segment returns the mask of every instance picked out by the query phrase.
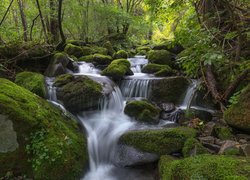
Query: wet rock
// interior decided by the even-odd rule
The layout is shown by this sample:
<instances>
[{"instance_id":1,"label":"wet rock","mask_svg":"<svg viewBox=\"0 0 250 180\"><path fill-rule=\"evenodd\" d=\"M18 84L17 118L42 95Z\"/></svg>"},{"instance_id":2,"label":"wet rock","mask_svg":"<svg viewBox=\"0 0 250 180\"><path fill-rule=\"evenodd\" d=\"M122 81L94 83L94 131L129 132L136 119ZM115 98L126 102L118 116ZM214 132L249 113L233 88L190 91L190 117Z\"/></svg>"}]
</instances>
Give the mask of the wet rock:
<instances>
[{"instance_id":1,"label":"wet rock","mask_svg":"<svg viewBox=\"0 0 250 180\"><path fill-rule=\"evenodd\" d=\"M198 138L202 144L204 143L208 143L212 144L215 143L215 138L212 136L208 136L204 137L200 137Z\"/></svg>"},{"instance_id":2,"label":"wet rock","mask_svg":"<svg viewBox=\"0 0 250 180\"><path fill-rule=\"evenodd\" d=\"M214 128L216 124L216 123L209 121L211 122L206 123L203 129L202 136L212 136L214 132Z\"/></svg>"},{"instance_id":3,"label":"wet rock","mask_svg":"<svg viewBox=\"0 0 250 180\"><path fill-rule=\"evenodd\" d=\"M241 154L242 154L247 157L249 157L250 155L250 144L244 144L240 146L240 150Z\"/></svg>"},{"instance_id":4,"label":"wet rock","mask_svg":"<svg viewBox=\"0 0 250 180\"><path fill-rule=\"evenodd\" d=\"M168 113L174 111L175 109L175 105L172 103L162 103L161 102L160 107L163 111Z\"/></svg>"},{"instance_id":5,"label":"wet rock","mask_svg":"<svg viewBox=\"0 0 250 180\"><path fill-rule=\"evenodd\" d=\"M87 140L78 127L76 121L63 115L61 111L47 102L47 101L27 90L5 79L0 79L0 162L1 169L0 172L0 177L5 176L9 172L13 172L13 176L26 175L26 179L73 179L79 179L83 174L88 163Z\"/></svg>"},{"instance_id":6,"label":"wet rock","mask_svg":"<svg viewBox=\"0 0 250 180\"><path fill-rule=\"evenodd\" d=\"M159 104L167 102L170 102L176 104L180 104L184 97L187 89L190 83L190 81L184 77L178 76L176 77L171 77L153 81L152 86L151 93L149 99Z\"/></svg>"},{"instance_id":7,"label":"wet rock","mask_svg":"<svg viewBox=\"0 0 250 180\"><path fill-rule=\"evenodd\" d=\"M168 51L166 50L152 50L148 52L147 56L150 63L165 65L169 65L171 67L173 64L174 55Z\"/></svg>"},{"instance_id":8,"label":"wet rock","mask_svg":"<svg viewBox=\"0 0 250 180\"><path fill-rule=\"evenodd\" d=\"M115 54L114 52L113 58L116 59L127 59L128 57L128 53L127 52L123 50L121 50L117 51Z\"/></svg>"},{"instance_id":9,"label":"wet rock","mask_svg":"<svg viewBox=\"0 0 250 180\"><path fill-rule=\"evenodd\" d=\"M235 141L227 140L225 142L221 147L219 151L219 154L224 154L226 150L234 147L239 146L239 143Z\"/></svg>"},{"instance_id":10,"label":"wet rock","mask_svg":"<svg viewBox=\"0 0 250 180\"><path fill-rule=\"evenodd\" d=\"M212 120L212 116L213 117L211 113L205 110L201 109L189 108L191 109L185 110L185 114L186 118L190 119L199 118L200 120L208 122Z\"/></svg>"},{"instance_id":11,"label":"wet rock","mask_svg":"<svg viewBox=\"0 0 250 180\"><path fill-rule=\"evenodd\" d=\"M217 153L221 150L220 149L221 146L215 144L209 143L202 143L204 147L209 148L207 149L211 150L211 152Z\"/></svg>"},{"instance_id":12,"label":"wet rock","mask_svg":"<svg viewBox=\"0 0 250 180\"><path fill-rule=\"evenodd\" d=\"M47 96L47 89L45 81L45 77L41 74L32 72L28 72L27 71L19 73L16 76L15 83L25 88L43 98L46 98Z\"/></svg>"},{"instance_id":13,"label":"wet rock","mask_svg":"<svg viewBox=\"0 0 250 180\"><path fill-rule=\"evenodd\" d=\"M176 127L178 128L174 128L155 130L140 130L128 132L121 136L119 143L121 144L130 146L140 151L145 152L157 154L157 155L170 154L181 151L183 147L186 140L187 139L195 136L197 132L193 129L184 127Z\"/></svg>"},{"instance_id":14,"label":"wet rock","mask_svg":"<svg viewBox=\"0 0 250 180\"><path fill-rule=\"evenodd\" d=\"M74 77L73 75L67 74L66 75L62 75L57 77L54 84L57 88L57 96L58 100L62 101L65 107L72 112L77 112L79 111L98 107L100 98L104 97L103 96L102 86L100 84L85 76Z\"/></svg>"},{"instance_id":15,"label":"wet rock","mask_svg":"<svg viewBox=\"0 0 250 180\"><path fill-rule=\"evenodd\" d=\"M124 110L125 114L126 114L131 117L134 117L136 120L149 123L156 124L159 122L159 117L160 109L152 104L148 101L147 100L143 100L141 101L132 101L128 102Z\"/></svg>"},{"instance_id":16,"label":"wet rock","mask_svg":"<svg viewBox=\"0 0 250 180\"><path fill-rule=\"evenodd\" d=\"M154 154L150 153L141 152L132 147L121 145L119 146L118 157L115 158L115 160L119 165L124 167L129 166L134 166L143 165L151 163L156 162L159 160L159 156Z\"/></svg>"},{"instance_id":17,"label":"wet rock","mask_svg":"<svg viewBox=\"0 0 250 180\"><path fill-rule=\"evenodd\" d=\"M249 134L250 134L250 100L249 102L250 96L250 85L248 85L241 93L237 103L230 106L231 107L227 109L224 114L224 119L228 124L229 125L233 127L244 131Z\"/></svg>"},{"instance_id":18,"label":"wet rock","mask_svg":"<svg viewBox=\"0 0 250 180\"><path fill-rule=\"evenodd\" d=\"M151 64L148 64L142 68L142 72L145 73L154 74L156 76L161 77L170 76L175 74L171 67L167 66L169 65L163 65L155 64L149 63Z\"/></svg>"},{"instance_id":19,"label":"wet rock","mask_svg":"<svg viewBox=\"0 0 250 180\"><path fill-rule=\"evenodd\" d=\"M82 57L84 55L88 55L90 54L86 54L82 51L84 50L79 46L78 46L71 44L67 44L64 50L68 55L72 55L78 58Z\"/></svg>"}]
</instances>

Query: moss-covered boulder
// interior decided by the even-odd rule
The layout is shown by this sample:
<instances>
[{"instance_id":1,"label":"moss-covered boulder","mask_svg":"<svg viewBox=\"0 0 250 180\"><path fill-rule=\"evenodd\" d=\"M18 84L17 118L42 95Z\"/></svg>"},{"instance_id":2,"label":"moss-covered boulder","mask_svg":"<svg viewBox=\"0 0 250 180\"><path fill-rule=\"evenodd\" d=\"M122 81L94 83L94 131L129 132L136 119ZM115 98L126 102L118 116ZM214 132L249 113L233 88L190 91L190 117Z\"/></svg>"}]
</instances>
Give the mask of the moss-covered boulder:
<instances>
[{"instance_id":1,"label":"moss-covered boulder","mask_svg":"<svg viewBox=\"0 0 250 180\"><path fill-rule=\"evenodd\" d=\"M150 63L151 64L148 64L142 68L142 72L145 73L147 73L154 74L154 75L162 77L167 76L173 75L174 73L173 69L171 68L167 65L154 64Z\"/></svg>"},{"instance_id":2,"label":"moss-covered boulder","mask_svg":"<svg viewBox=\"0 0 250 180\"><path fill-rule=\"evenodd\" d=\"M113 58L116 59L127 59L128 57L128 53L124 50L121 50L117 51L117 52L113 54Z\"/></svg>"},{"instance_id":3,"label":"moss-covered boulder","mask_svg":"<svg viewBox=\"0 0 250 180\"><path fill-rule=\"evenodd\" d=\"M237 102L237 103L234 104L230 106L231 107L227 109L224 114L224 119L229 125L233 127L244 131L250 134L250 100L249 102L250 96L250 85L248 85L242 92Z\"/></svg>"},{"instance_id":4,"label":"moss-covered boulder","mask_svg":"<svg viewBox=\"0 0 250 180\"><path fill-rule=\"evenodd\" d=\"M140 46L136 48L136 54L141 55L146 55L147 53L148 52L152 49L148 46Z\"/></svg>"},{"instance_id":5,"label":"moss-covered boulder","mask_svg":"<svg viewBox=\"0 0 250 180\"><path fill-rule=\"evenodd\" d=\"M226 140L234 138L233 137L232 131L229 127L217 126L219 125L215 126L214 130L215 134L216 137L222 140Z\"/></svg>"},{"instance_id":6,"label":"moss-covered boulder","mask_svg":"<svg viewBox=\"0 0 250 180\"><path fill-rule=\"evenodd\" d=\"M83 49L79 46L78 46L71 44L67 44L64 50L68 55L72 55L78 58L84 55L83 53Z\"/></svg>"},{"instance_id":7,"label":"moss-covered boulder","mask_svg":"<svg viewBox=\"0 0 250 180\"><path fill-rule=\"evenodd\" d=\"M83 61L87 62L92 63L95 65L109 65L113 60L111 56L104 55L100 54L96 54L92 55L84 56L80 58L79 57L79 61Z\"/></svg>"},{"instance_id":8,"label":"moss-covered boulder","mask_svg":"<svg viewBox=\"0 0 250 180\"><path fill-rule=\"evenodd\" d=\"M113 47L113 46L110 41L106 41L103 45L103 47L107 49L108 51L108 53L107 54L111 56L115 53L115 51Z\"/></svg>"},{"instance_id":9,"label":"moss-covered boulder","mask_svg":"<svg viewBox=\"0 0 250 180\"><path fill-rule=\"evenodd\" d=\"M25 71L27 72L22 72L17 74L16 76L15 83L21 86L38 95L43 98L46 98L47 96L47 90L45 81L45 77L39 73L29 72Z\"/></svg>"},{"instance_id":10,"label":"moss-covered boulder","mask_svg":"<svg viewBox=\"0 0 250 180\"><path fill-rule=\"evenodd\" d=\"M152 63L166 65L172 66L173 64L173 58L174 58L173 54L166 50L152 50L148 52L147 56L150 63Z\"/></svg>"},{"instance_id":11,"label":"moss-covered boulder","mask_svg":"<svg viewBox=\"0 0 250 180\"><path fill-rule=\"evenodd\" d=\"M152 153L159 155L169 154L181 151L183 147L185 142L188 138L195 137L196 133L197 132L193 129L184 127L180 127L176 128L167 129L153 130L141 130L128 132L121 136L120 141L121 144L123 144L134 147L138 150L145 152Z\"/></svg>"},{"instance_id":12,"label":"moss-covered boulder","mask_svg":"<svg viewBox=\"0 0 250 180\"><path fill-rule=\"evenodd\" d=\"M249 179L250 175L249 166L250 168L250 160L236 157L225 156L209 155L199 155L197 156L191 157L179 160L170 161L163 156L161 158L159 163L159 167L160 175L162 180L179 179L198 179L219 180L224 179L245 180Z\"/></svg>"},{"instance_id":13,"label":"moss-covered boulder","mask_svg":"<svg viewBox=\"0 0 250 180\"><path fill-rule=\"evenodd\" d=\"M73 75L67 74L66 75L62 75L57 77L54 84L57 88L57 96L58 100L62 101L65 107L72 112L77 112L83 110L94 108L97 108L99 103L100 97L101 99L103 95L102 90L102 86L98 83L94 81L86 76L80 76L74 77Z\"/></svg>"},{"instance_id":14,"label":"moss-covered boulder","mask_svg":"<svg viewBox=\"0 0 250 180\"><path fill-rule=\"evenodd\" d=\"M187 89L190 83L190 81L184 77L178 76L176 77L171 77L157 80L153 81L150 97L149 96L150 100L154 101L158 103L162 103L169 102L176 104L180 104L182 101L185 95Z\"/></svg>"},{"instance_id":15,"label":"moss-covered boulder","mask_svg":"<svg viewBox=\"0 0 250 180\"><path fill-rule=\"evenodd\" d=\"M86 138L80 131L75 121L63 115L61 111L50 104L45 100L25 89L5 79L0 79L0 165L1 163L0 177L5 176L7 172L12 172L14 176L25 175L29 178L36 179L79 179L82 175L85 168L88 163L87 142Z\"/></svg>"},{"instance_id":16,"label":"moss-covered boulder","mask_svg":"<svg viewBox=\"0 0 250 180\"><path fill-rule=\"evenodd\" d=\"M184 50L184 47L180 44L176 42L172 41L164 41L166 42L162 42L153 46L153 50L167 50L172 53L177 54L178 54Z\"/></svg>"},{"instance_id":17,"label":"moss-covered boulder","mask_svg":"<svg viewBox=\"0 0 250 180\"><path fill-rule=\"evenodd\" d=\"M131 101L127 103L125 108L124 111L127 115L134 118L139 121L150 123L158 123L159 121L160 109L152 104L146 100L143 100L139 101Z\"/></svg>"},{"instance_id":18,"label":"moss-covered boulder","mask_svg":"<svg viewBox=\"0 0 250 180\"><path fill-rule=\"evenodd\" d=\"M207 154L209 153L207 149L204 147L202 145L197 139L193 138L188 138L190 139L187 139L182 150L182 153L184 157L186 157L202 154Z\"/></svg>"},{"instance_id":19,"label":"moss-covered boulder","mask_svg":"<svg viewBox=\"0 0 250 180\"><path fill-rule=\"evenodd\" d=\"M113 61L112 62L107 68L106 68L102 71L102 75L111 77L115 80L119 80L123 78L126 75L131 73L130 69L130 65L131 66L129 61L125 59L118 59Z\"/></svg>"},{"instance_id":20,"label":"moss-covered boulder","mask_svg":"<svg viewBox=\"0 0 250 180\"><path fill-rule=\"evenodd\" d=\"M49 77L54 77L59 75L67 73L66 72L66 68L73 66L71 60L66 53L55 53L52 59L51 60L49 65L45 72L45 75Z\"/></svg>"},{"instance_id":21,"label":"moss-covered boulder","mask_svg":"<svg viewBox=\"0 0 250 180\"><path fill-rule=\"evenodd\" d=\"M93 63L93 58L94 60L93 55L88 55L87 56L83 56L77 60L79 61L83 61L89 63Z\"/></svg>"}]
</instances>

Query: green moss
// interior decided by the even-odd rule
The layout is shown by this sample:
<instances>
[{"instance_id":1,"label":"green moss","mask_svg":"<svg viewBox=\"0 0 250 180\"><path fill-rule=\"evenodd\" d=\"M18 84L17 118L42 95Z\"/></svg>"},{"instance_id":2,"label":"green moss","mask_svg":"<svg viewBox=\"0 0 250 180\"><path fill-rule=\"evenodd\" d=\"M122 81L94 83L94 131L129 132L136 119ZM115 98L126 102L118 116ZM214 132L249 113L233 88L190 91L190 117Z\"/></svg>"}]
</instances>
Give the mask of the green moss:
<instances>
[{"instance_id":1,"label":"green moss","mask_svg":"<svg viewBox=\"0 0 250 180\"><path fill-rule=\"evenodd\" d=\"M177 104L181 103L181 102L189 84L189 82L185 77L181 77L177 76L178 77L171 77L158 80L154 81L152 87L151 93L150 96L150 100L154 101L158 103L165 102L169 102Z\"/></svg>"},{"instance_id":2,"label":"green moss","mask_svg":"<svg viewBox=\"0 0 250 180\"><path fill-rule=\"evenodd\" d=\"M45 77L42 75L38 73L30 72L20 72L22 73L18 73L15 80L15 83L21 86L38 95L41 97L45 98L47 95L47 91L45 81Z\"/></svg>"},{"instance_id":3,"label":"green moss","mask_svg":"<svg viewBox=\"0 0 250 180\"><path fill-rule=\"evenodd\" d=\"M184 157L188 157L193 155L204 154L208 154L208 152L206 148L202 146L200 142L196 139L194 138L190 138L188 139L187 139L182 150L183 155Z\"/></svg>"},{"instance_id":4,"label":"green moss","mask_svg":"<svg viewBox=\"0 0 250 180\"><path fill-rule=\"evenodd\" d=\"M150 123L158 123L159 121L159 117L160 109L156 107L152 104L149 102L145 100L141 101L132 101L128 103L127 104L124 110L125 114L126 114L131 117L133 117L137 120Z\"/></svg>"},{"instance_id":5,"label":"green moss","mask_svg":"<svg viewBox=\"0 0 250 180\"><path fill-rule=\"evenodd\" d=\"M151 50L152 49L148 46L141 46L136 48L137 53L143 51L147 52Z\"/></svg>"},{"instance_id":6,"label":"green moss","mask_svg":"<svg viewBox=\"0 0 250 180\"><path fill-rule=\"evenodd\" d=\"M147 55L148 57L149 62L157 64L167 65L172 66L173 62L172 61L173 56L169 51L165 50L152 50L150 51L149 51Z\"/></svg>"},{"instance_id":7,"label":"green moss","mask_svg":"<svg viewBox=\"0 0 250 180\"><path fill-rule=\"evenodd\" d=\"M57 98L62 101L67 109L74 112L97 107L99 103L99 101L103 94L102 93L102 86L98 83L94 81L86 76L73 77L72 75L63 75L58 77L57 77L55 81L55 85L58 87L57 90Z\"/></svg>"},{"instance_id":8,"label":"green moss","mask_svg":"<svg viewBox=\"0 0 250 180\"><path fill-rule=\"evenodd\" d=\"M127 73L130 71L130 62L128 60L124 59L119 59L112 61L112 62L108 67L103 70L102 75L109 76L113 78L114 80L118 80L123 78L126 74Z\"/></svg>"},{"instance_id":9,"label":"green moss","mask_svg":"<svg viewBox=\"0 0 250 180\"><path fill-rule=\"evenodd\" d=\"M103 47L107 49L108 51L108 55L112 56L115 52L115 51L110 41L106 41L103 45Z\"/></svg>"},{"instance_id":10,"label":"green moss","mask_svg":"<svg viewBox=\"0 0 250 180\"><path fill-rule=\"evenodd\" d=\"M87 56L93 54L93 52L92 48L87 46L83 46L82 49L82 54L83 52L82 56Z\"/></svg>"},{"instance_id":11,"label":"green moss","mask_svg":"<svg viewBox=\"0 0 250 180\"><path fill-rule=\"evenodd\" d=\"M174 71L167 65L153 64L147 64L147 65L143 67L142 72L145 73L151 73L156 75L157 76L166 76L173 75Z\"/></svg>"},{"instance_id":12,"label":"green moss","mask_svg":"<svg viewBox=\"0 0 250 180\"><path fill-rule=\"evenodd\" d=\"M118 52L114 53L113 58L116 59L127 59L128 57L128 53L127 52L123 50L119 50Z\"/></svg>"},{"instance_id":13,"label":"green moss","mask_svg":"<svg viewBox=\"0 0 250 180\"><path fill-rule=\"evenodd\" d=\"M5 79L0 79L0 114L6 115L13 121L14 129L17 133L17 139L20 147L14 152L10 153L0 153L0 161L1 167L0 176L4 176L7 171L13 171L16 175L25 174L34 179L73 179L80 178L86 165L88 160L87 149L87 140L79 130L77 126L76 122L62 115L61 111L50 104L46 101L27 90ZM39 132L43 129L46 129L46 134L41 141L43 145L48 150L37 153L31 149L32 153L28 153L25 149L27 145L31 145L35 142L32 142L32 134ZM32 163L36 161L40 162L36 169L34 167ZM60 156L55 152L60 152L62 152ZM45 159L47 155L50 159ZM55 158L55 162L51 160Z\"/></svg>"},{"instance_id":14,"label":"green moss","mask_svg":"<svg viewBox=\"0 0 250 180\"><path fill-rule=\"evenodd\" d=\"M236 156L241 155L240 150L239 148L235 147L229 147L231 148L227 148L224 152L223 154L226 155L232 155Z\"/></svg>"},{"instance_id":15,"label":"green moss","mask_svg":"<svg viewBox=\"0 0 250 180\"><path fill-rule=\"evenodd\" d=\"M84 56L78 59L78 61L84 61L88 63L93 63L94 60L93 55L86 55L88 56Z\"/></svg>"},{"instance_id":16,"label":"green moss","mask_svg":"<svg viewBox=\"0 0 250 180\"><path fill-rule=\"evenodd\" d=\"M99 54L104 55L108 55L108 49L104 47L95 46L91 46L92 54Z\"/></svg>"},{"instance_id":17,"label":"green moss","mask_svg":"<svg viewBox=\"0 0 250 180\"><path fill-rule=\"evenodd\" d=\"M250 133L250 100L249 102L250 96L250 85L248 85L242 92L237 102L229 107L225 112L224 115L224 120L231 126L239 129L244 131L248 133Z\"/></svg>"},{"instance_id":18,"label":"green moss","mask_svg":"<svg viewBox=\"0 0 250 180\"><path fill-rule=\"evenodd\" d=\"M161 173L160 175L162 180L179 179L206 179L211 180L232 179L235 177L242 180L250 178L250 173L249 169L250 167L250 163L249 159L244 159L226 156L206 155L200 155L170 162L165 160L164 156L160 158L159 167Z\"/></svg>"},{"instance_id":19,"label":"green moss","mask_svg":"<svg viewBox=\"0 0 250 180\"><path fill-rule=\"evenodd\" d=\"M93 60L95 64L102 65L109 65L112 61L113 60L111 56L107 56L100 54L94 54L93 56Z\"/></svg>"},{"instance_id":20,"label":"green moss","mask_svg":"<svg viewBox=\"0 0 250 180\"><path fill-rule=\"evenodd\" d=\"M218 137L218 138L223 140L232 139L233 135L231 129L227 127L222 127L218 126L214 128L216 137Z\"/></svg>"},{"instance_id":21,"label":"green moss","mask_svg":"<svg viewBox=\"0 0 250 180\"><path fill-rule=\"evenodd\" d=\"M178 128L167 129L153 130L141 130L128 132L121 136L120 141L120 143L131 146L137 149L145 152L154 153L160 155L169 154L180 151L182 149L186 139L193 137L197 134L196 133L194 129L182 127L178 127Z\"/></svg>"},{"instance_id":22,"label":"green moss","mask_svg":"<svg viewBox=\"0 0 250 180\"><path fill-rule=\"evenodd\" d=\"M79 46L78 46L71 44L67 44L64 50L67 54L72 55L78 58L84 55L86 54L84 53L82 48Z\"/></svg>"}]
</instances>

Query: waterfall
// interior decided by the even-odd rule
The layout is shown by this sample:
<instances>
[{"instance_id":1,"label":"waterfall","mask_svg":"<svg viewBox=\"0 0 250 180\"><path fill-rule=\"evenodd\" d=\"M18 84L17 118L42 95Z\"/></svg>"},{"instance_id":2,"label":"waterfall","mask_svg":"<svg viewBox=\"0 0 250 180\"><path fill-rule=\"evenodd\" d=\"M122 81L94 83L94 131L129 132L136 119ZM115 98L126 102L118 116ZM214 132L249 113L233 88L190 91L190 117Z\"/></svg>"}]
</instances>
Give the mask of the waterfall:
<instances>
[{"instance_id":1,"label":"waterfall","mask_svg":"<svg viewBox=\"0 0 250 180\"><path fill-rule=\"evenodd\" d=\"M191 105L191 103L197 89L198 83L198 81L196 80L192 80L192 82L188 89L187 89L185 97L182 103L179 108L185 110L185 109L189 109Z\"/></svg>"},{"instance_id":2,"label":"waterfall","mask_svg":"<svg viewBox=\"0 0 250 180\"><path fill-rule=\"evenodd\" d=\"M149 79L125 79L127 80L122 80L121 85L121 89L123 96L128 98L135 97L139 97L148 98L150 94L151 82L153 80Z\"/></svg>"},{"instance_id":3,"label":"waterfall","mask_svg":"<svg viewBox=\"0 0 250 180\"><path fill-rule=\"evenodd\" d=\"M57 100L56 92L56 88L57 87L53 86L54 80L55 78L46 77L46 82L48 93L48 100L56 102Z\"/></svg>"},{"instance_id":4,"label":"waterfall","mask_svg":"<svg viewBox=\"0 0 250 180\"><path fill-rule=\"evenodd\" d=\"M148 61L145 56L136 56L133 58L128 58L128 62L129 61L131 65L131 69L133 72L134 73L141 73L141 68L146 64L148 64Z\"/></svg>"}]
</instances>

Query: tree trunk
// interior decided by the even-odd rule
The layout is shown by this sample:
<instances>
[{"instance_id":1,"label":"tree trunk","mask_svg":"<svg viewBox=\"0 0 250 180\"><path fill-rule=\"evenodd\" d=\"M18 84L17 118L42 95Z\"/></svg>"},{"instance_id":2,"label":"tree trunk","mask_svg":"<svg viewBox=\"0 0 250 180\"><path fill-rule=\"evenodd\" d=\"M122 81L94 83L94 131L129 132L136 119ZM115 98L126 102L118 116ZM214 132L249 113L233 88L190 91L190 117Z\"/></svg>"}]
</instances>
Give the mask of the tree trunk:
<instances>
[{"instance_id":1,"label":"tree trunk","mask_svg":"<svg viewBox=\"0 0 250 180\"><path fill-rule=\"evenodd\" d=\"M50 0L50 28L49 28L50 30L52 42L58 42L59 40L59 31L58 22L56 14L57 13L55 0Z\"/></svg>"},{"instance_id":2,"label":"tree trunk","mask_svg":"<svg viewBox=\"0 0 250 180\"><path fill-rule=\"evenodd\" d=\"M48 42L47 31L46 33L46 28L43 17L39 2L39 0L36 0L36 2L39 12L39 14L41 21L44 33L46 42Z\"/></svg>"},{"instance_id":3,"label":"tree trunk","mask_svg":"<svg viewBox=\"0 0 250 180\"><path fill-rule=\"evenodd\" d=\"M28 41L28 35L27 22L26 17L24 11L24 4L23 0L18 0L18 3L20 12L21 18L23 29L23 33L24 41Z\"/></svg>"},{"instance_id":4,"label":"tree trunk","mask_svg":"<svg viewBox=\"0 0 250 180\"><path fill-rule=\"evenodd\" d=\"M61 38L61 42L58 44L56 49L59 50L63 50L66 40L66 38L63 31L62 24L62 6L63 0L59 0L58 13L58 20L59 30Z\"/></svg>"}]
</instances>

